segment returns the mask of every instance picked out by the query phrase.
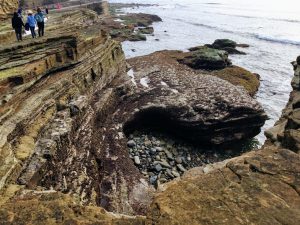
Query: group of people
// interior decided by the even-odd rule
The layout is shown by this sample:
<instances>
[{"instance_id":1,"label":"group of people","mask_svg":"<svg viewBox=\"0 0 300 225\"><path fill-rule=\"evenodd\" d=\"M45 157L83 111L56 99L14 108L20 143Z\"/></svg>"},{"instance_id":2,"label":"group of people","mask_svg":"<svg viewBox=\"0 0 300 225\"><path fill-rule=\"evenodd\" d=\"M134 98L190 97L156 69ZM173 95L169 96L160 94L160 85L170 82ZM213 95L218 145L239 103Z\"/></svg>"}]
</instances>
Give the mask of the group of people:
<instances>
[{"instance_id":1,"label":"group of people","mask_svg":"<svg viewBox=\"0 0 300 225\"><path fill-rule=\"evenodd\" d=\"M38 28L38 33L39 37L40 37L44 36L45 20L45 15L49 13L47 8L44 13L39 7L36 14L35 14L30 10L27 11L27 20L25 24L24 23L22 17L22 9L19 9L18 12L15 12L12 19L12 26L15 31L17 40L22 42L23 27L28 31L30 30L33 39L37 37L35 30L36 24Z\"/></svg>"}]
</instances>

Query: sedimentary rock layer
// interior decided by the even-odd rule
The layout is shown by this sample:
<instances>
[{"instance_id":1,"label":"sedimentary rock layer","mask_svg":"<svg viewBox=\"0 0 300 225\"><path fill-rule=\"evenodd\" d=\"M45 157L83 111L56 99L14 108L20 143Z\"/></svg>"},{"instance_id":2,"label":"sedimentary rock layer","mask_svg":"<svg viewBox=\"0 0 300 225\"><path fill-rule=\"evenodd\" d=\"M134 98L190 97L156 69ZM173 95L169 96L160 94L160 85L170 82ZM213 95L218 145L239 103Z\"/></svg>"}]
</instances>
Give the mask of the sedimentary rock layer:
<instances>
[{"instance_id":1,"label":"sedimentary rock layer","mask_svg":"<svg viewBox=\"0 0 300 225\"><path fill-rule=\"evenodd\" d=\"M126 73L126 65L121 46L99 29L99 18L97 13L84 9L54 14L48 29L54 32L46 38L9 45L0 49L0 95L1 99L0 122L0 221L7 224L58 224L186 224L187 220L191 224L272 224L276 223L295 224L300 220L299 180L300 168L298 154L282 147L286 145L286 132L297 129L297 105L299 60L294 64L296 73L291 101L284 115L288 125L283 127L282 141L277 141L276 146L270 143L260 150L220 163L190 170L182 178L157 188L161 191L153 198L154 191L140 173L129 156L126 135L137 129L157 129L175 136L212 145L237 142L257 134L266 117L261 107L245 90L217 77L194 70L180 63L166 51L128 60L132 68ZM110 211L130 215L143 214L147 217L107 213L102 207Z\"/></svg>"},{"instance_id":2,"label":"sedimentary rock layer","mask_svg":"<svg viewBox=\"0 0 300 225\"><path fill-rule=\"evenodd\" d=\"M261 106L246 93L242 88L236 87L225 81L216 77L205 74L198 73L179 63L169 55L169 52L158 52L145 57L139 57L128 61L133 67L135 82L137 86L136 94L127 100L135 103L133 104L123 104L128 108L126 111L132 111L133 116L125 129L132 130L140 126L158 126L178 136L194 142L200 142L203 144L224 144L234 141L242 140L256 135L259 131L266 118L266 116Z\"/></svg>"},{"instance_id":3,"label":"sedimentary rock layer","mask_svg":"<svg viewBox=\"0 0 300 225\"><path fill-rule=\"evenodd\" d=\"M7 17L12 14L16 9L17 11L19 1L17 0L1 0L0 3L0 20L3 19L9 18Z\"/></svg>"}]
</instances>

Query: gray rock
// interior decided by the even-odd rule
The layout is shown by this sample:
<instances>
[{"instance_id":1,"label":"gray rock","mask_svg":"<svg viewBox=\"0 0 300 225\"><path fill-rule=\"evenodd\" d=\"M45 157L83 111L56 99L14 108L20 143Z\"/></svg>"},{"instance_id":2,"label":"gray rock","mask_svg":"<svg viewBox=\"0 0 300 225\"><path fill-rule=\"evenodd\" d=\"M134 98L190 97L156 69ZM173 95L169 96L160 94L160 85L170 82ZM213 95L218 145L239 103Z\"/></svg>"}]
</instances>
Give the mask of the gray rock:
<instances>
[{"instance_id":1,"label":"gray rock","mask_svg":"<svg viewBox=\"0 0 300 225\"><path fill-rule=\"evenodd\" d=\"M155 167L155 169L158 173L159 172L162 170L162 166L159 164L158 163Z\"/></svg>"},{"instance_id":2,"label":"gray rock","mask_svg":"<svg viewBox=\"0 0 300 225\"><path fill-rule=\"evenodd\" d=\"M173 160L174 158L173 159L173 154L169 151L168 150L164 150L165 153L168 159Z\"/></svg>"},{"instance_id":3,"label":"gray rock","mask_svg":"<svg viewBox=\"0 0 300 225\"><path fill-rule=\"evenodd\" d=\"M175 160L177 164L181 164L182 162L182 157L178 156L178 158L177 156Z\"/></svg>"},{"instance_id":4,"label":"gray rock","mask_svg":"<svg viewBox=\"0 0 300 225\"><path fill-rule=\"evenodd\" d=\"M157 163L161 164L161 166L168 168L172 168L168 162L164 160L162 160Z\"/></svg>"},{"instance_id":5,"label":"gray rock","mask_svg":"<svg viewBox=\"0 0 300 225\"><path fill-rule=\"evenodd\" d=\"M174 175L173 175L171 170L169 169L166 170L166 175L170 176L168 177L174 178Z\"/></svg>"},{"instance_id":6,"label":"gray rock","mask_svg":"<svg viewBox=\"0 0 300 225\"><path fill-rule=\"evenodd\" d=\"M155 148L151 148L150 150L150 154L154 154L152 155L156 154L157 150Z\"/></svg>"},{"instance_id":7,"label":"gray rock","mask_svg":"<svg viewBox=\"0 0 300 225\"><path fill-rule=\"evenodd\" d=\"M180 171L185 172L186 170L181 164L177 164L177 167Z\"/></svg>"},{"instance_id":8,"label":"gray rock","mask_svg":"<svg viewBox=\"0 0 300 225\"><path fill-rule=\"evenodd\" d=\"M151 177L156 175L152 172L149 172L148 175Z\"/></svg>"},{"instance_id":9,"label":"gray rock","mask_svg":"<svg viewBox=\"0 0 300 225\"><path fill-rule=\"evenodd\" d=\"M165 178L161 178L159 181L162 183L166 183L167 181L167 179Z\"/></svg>"},{"instance_id":10,"label":"gray rock","mask_svg":"<svg viewBox=\"0 0 300 225\"><path fill-rule=\"evenodd\" d=\"M180 174L176 171L173 170L172 173L172 175L176 177L180 177Z\"/></svg>"},{"instance_id":11,"label":"gray rock","mask_svg":"<svg viewBox=\"0 0 300 225\"><path fill-rule=\"evenodd\" d=\"M136 165L140 165L141 163L140 158L137 156L134 157L134 162Z\"/></svg>"},{"instance_id":12,"label":"gray rock","mask_svg":"<svg viewBox=\"0 0 300 225\"><path fill-rule=\"evenodd\" d=\"M130 140L127 142L127 146L131 148L135 147L136 146L136 142L134 140Z\"/></svg>"},{"instance_id":13,"label":"gray rock","mask_svg":"<svg viewBox=\"0 0 300 225\"><path fill-rule=\"evenodd\" d=\"M161 157L158 155L154 158L159 161L160 159L161 161Z\"/></svg>"},{"instance_id":14,"label":"gray rock","mask_svg":"<svg viewBox=\"0 0 300 225\"><path fill-rule=\"evenodd\" d=\"M157 147L155 148L157 152L158 150L159 152L163 151L163 148L161 147Z\"/></svg>"},{"instance_id":15,"label":"gray rock","mask_svg":"<svg viewBox=\"0 0 300 225\"><path fill-rule=\"evenodd\" d=\"M151 176L149 180L151 184L155 185L153 184L155 184L157 180L157 176Z\"/></svg>"}]
</instances>

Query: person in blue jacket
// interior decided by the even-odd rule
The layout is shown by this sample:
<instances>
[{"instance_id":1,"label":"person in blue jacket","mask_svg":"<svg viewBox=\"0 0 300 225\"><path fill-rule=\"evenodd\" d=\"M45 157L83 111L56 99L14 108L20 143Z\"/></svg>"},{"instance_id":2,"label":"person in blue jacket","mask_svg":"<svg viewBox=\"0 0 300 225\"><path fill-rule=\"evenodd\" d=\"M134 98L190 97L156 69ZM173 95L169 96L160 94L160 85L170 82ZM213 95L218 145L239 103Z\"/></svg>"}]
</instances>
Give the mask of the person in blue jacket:
<instances>
[{"instance_id":1,"label":"person in blue jacket","mask_svg":"<svg viewBox=\"0 0 300 225\"><path fill-rule=\"evenodd\" d=\"M36 21L35 17L33 15L32 11L29 10L28 13L27 22L29 25L29 27L31 32L32 38L36 38L35 27L37 22Z\"/></svg>"},{"instance_id":2,"label":"person in blue jacket","mask_svg":"<svg viewBox=\"0 0 300 225\"><path fill-rule=\"evenodd\" d=\"M39 7L37 10L37 13L35 14L35 18L37 22L38 27L38 31L39 37L45 36L44 35L44 26L45 28L44 18L45 18L43 13Z\"/></svg>"}]
</instances>

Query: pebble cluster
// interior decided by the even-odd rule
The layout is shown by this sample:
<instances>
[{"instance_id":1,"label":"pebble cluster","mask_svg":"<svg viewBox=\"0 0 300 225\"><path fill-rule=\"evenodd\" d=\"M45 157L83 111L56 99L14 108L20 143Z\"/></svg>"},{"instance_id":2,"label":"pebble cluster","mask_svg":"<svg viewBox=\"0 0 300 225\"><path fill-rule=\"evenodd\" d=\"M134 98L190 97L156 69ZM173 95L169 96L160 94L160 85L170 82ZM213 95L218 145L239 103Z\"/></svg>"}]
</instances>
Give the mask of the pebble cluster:
<instances>
[{"instance_id":1,"label":"pebble cluster","mask_svg":"<svg viewBox=\"0 0 300 225\"><path fill-rule=\"evenodd\" d=\"M130 135L129 140L127 143L130 157L143 175L148 179L150 184L157 186L158 184L167 182L177 177L179 177L187 170L196 167L224 160L235 156L237 154L232 151L228 150L224 152L200 149L194 146L188 145L179 141L174 142L171 138L157 134L144 134L137 133Z\"/></svg>"}]
</instances>

